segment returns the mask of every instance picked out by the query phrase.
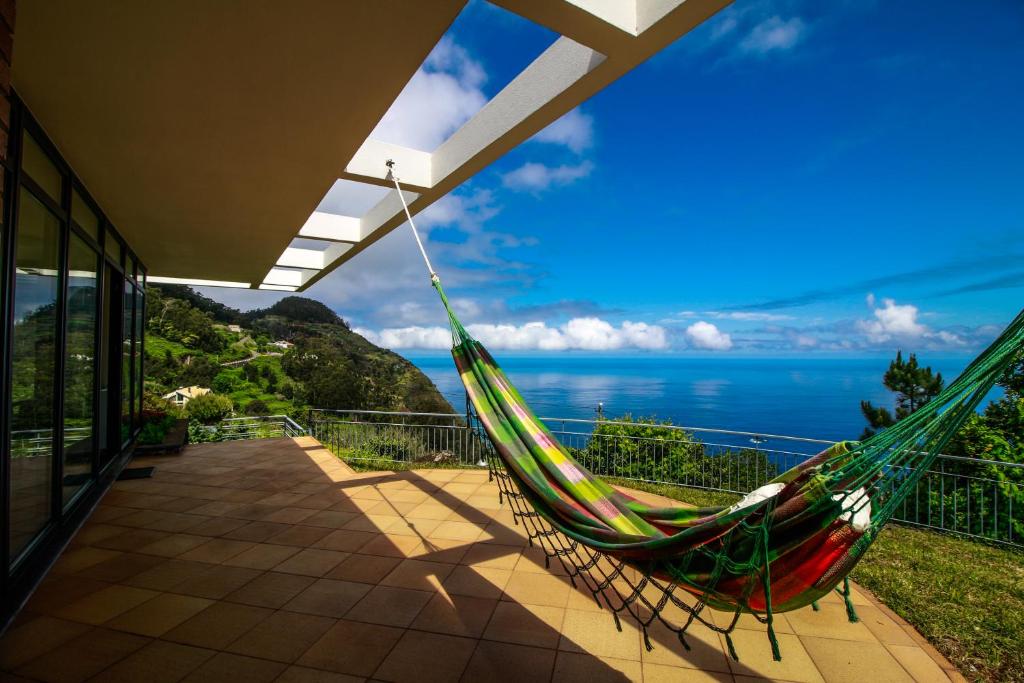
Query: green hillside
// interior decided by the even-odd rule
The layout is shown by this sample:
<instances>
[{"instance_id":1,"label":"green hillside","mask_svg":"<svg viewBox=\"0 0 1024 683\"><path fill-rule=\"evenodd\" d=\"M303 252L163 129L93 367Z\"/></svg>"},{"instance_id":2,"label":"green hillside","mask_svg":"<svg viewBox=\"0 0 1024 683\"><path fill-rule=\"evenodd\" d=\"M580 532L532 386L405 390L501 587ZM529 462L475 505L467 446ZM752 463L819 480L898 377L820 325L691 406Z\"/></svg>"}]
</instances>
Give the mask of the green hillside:
<instances>
[{"instance_id":1,"label":"green hillside","mask_svg":"<svg viewBox=\"0 0 1024 683\"><path fill-rule=\"evenodd\" d=\"M295 296L285 298L269 308L244 313L217 303L187 287L160 285L148 287L145 350L146 390L153 405L160 406L157 398L179 387L200 385L230 399L236 414L278 414L301 415L308 407L389 410L421 412L452 412L451 407L423 373L403 357L374 345L351 330L343 319L319 302ZM294 345L285 350L273 344L282 341Z\"/></svg>"}]
</instances>

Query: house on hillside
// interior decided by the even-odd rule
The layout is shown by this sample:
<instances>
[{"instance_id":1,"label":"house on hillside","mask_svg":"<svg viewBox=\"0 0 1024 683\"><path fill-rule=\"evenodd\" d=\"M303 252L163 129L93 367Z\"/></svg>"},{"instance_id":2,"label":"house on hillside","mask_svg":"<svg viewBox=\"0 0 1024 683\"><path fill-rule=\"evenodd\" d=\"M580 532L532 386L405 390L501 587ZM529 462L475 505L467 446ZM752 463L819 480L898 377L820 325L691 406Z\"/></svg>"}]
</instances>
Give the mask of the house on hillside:
<instances>
[{"instance_id":1,"label":"house on hillside","mask_svg":"<svg viewBox=\"0 0 1024 683\"><path fill-rule=\"evenodd\" d=\"M286 351L294 347L294 344L288 341L284 340L279 340L270 343L270 346L274 346Z\"/></svg>"},{"instance_id":2,"label":"house on hillside","mask_svg":"<svg viewBox=\"0 0 1024 683\"><path fill-rule=\"evenodd\" d=\"M211 389L194 385L192 386L179 388L163 396L162 398L173 402L179 406L184 406L192 399L206 394L211 393Z\"/></svg>"},{"instance_id":3,"label":"house on hillside","mask_svg":"<svg viewBox=\"0 0 1024 683\"><path fill-rule=\"evenodd\" d=\"M242 326L235 324L228 324L227 328L229 332L240 334L242 333Z\"/></svg>"}]
</instances>

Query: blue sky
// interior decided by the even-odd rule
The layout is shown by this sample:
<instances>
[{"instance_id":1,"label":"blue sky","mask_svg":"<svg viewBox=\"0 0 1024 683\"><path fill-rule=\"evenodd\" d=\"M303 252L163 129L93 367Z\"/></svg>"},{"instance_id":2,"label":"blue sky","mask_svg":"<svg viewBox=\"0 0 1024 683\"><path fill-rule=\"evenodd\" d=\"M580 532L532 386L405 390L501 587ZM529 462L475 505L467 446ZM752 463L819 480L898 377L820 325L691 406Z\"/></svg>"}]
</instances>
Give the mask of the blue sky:
<instances>
[{"instance_id":1,"label":"blue sky","mask_svg":"<svg viewBox=\"0 0 1024 683\"><path fill-rule=\"evenodd\" d=\"M737 2L422 213L429 251L465 321L482 340L509 352L562 351L762 355L839 353L887 354L897 349L966 354L993 338L1024 302L1024 40L1024 5L1014 0L962 3L907 0L897 3L751 0ZM428 150L444 139L557 37L541 27L476 0L470 4L378 128L375 136ZM306 293L327 303L372 339L398 350L445 347L444 315L429 287L407 228L400 228ZM264 305L276 296L208 290L213 297L245 307Z\"/></svg>"}]
</instances>

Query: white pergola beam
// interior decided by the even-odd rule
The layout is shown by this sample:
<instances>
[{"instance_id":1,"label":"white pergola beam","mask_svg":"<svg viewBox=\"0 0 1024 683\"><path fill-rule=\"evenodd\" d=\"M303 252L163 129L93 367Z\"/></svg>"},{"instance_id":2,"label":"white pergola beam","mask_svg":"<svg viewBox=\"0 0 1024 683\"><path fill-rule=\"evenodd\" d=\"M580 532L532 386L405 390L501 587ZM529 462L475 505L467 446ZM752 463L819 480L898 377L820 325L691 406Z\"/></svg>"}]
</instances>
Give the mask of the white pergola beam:
<instances>
[{"instance_id":1,"label":"white pergola beam","mask_svg":"<svg viewBox=\"0 0 1024 683\"><path fill-rule=\"evenodd\" d=\"M298 233L299 237L340 242L357 243L361 238L361 221L360 217L344 216L324 212L316 211L309 218Z\"/></svg>"},{"instance_id":2,"label":"white pergola beam","mask_svg":"<svg viewBox=\"0 0 1024 683\"><path fill-rule=\"evenodd\" d=\"M390 186L391 182L384 162L390 159L395 161L399 170L398 174L402 185L414 190L422 190L433 186L432 175L431 153L373 139L367 139L346 166L341 178L380 185Z\"/></svg>"},{"instance_id":3,"label":"white pergola beam","mask_svg":"<svg viewBox=\"0 0 1024 683\"><path fill-rule=\"evenodd\" d=\"M514 147L525 141L726 6L732 0L490 0L495 3L562 35L432 154L367 139L340 177L388 187L386 160L396 160L398 176L409 192L405 193L411 214L417 214ZM310 286L407 220L396 191L392 191L360 219L360 240L301 284L301 290Z\"/></svg>"},{"instance_id":4,"label":"white pergola beam","mask_svg":"<svg viewBox=\"0 0 1024 683\"><path fill-rule=\"evenodd\" d=\"M525 123L544 106L551 102L605 61L604 55L569 38L561 37L547 49L436 150L432 158L434 176L440 180L447 177L515 128Z\"/></svg>"}]
</instances>

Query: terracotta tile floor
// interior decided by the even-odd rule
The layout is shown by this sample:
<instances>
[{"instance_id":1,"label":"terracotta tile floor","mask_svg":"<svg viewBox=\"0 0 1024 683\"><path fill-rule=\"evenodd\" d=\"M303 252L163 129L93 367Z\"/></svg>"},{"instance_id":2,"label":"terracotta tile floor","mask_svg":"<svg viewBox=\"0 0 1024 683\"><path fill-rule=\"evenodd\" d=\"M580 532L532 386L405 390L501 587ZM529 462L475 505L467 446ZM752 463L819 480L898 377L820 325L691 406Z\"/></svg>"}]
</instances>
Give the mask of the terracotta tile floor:
<instances>
[{"instance_id":1,"label":"terracotta tile floor","mask_svg":"<svg viewBox=\"0 0 1024 683\"><path fill-rule=\"evenodd\" d=\"M0 681L358 681L648 681L912 681L960 680L959 674L912 629L862 590L855 594L862 621L850 624L838 599L823 602L821 612L805 610L776 617L783 662L773 662L762 626L745 618L733 637L741 661L728 658L720 635L702 626L692 628L687 652L667 629L651 631L655 649L647 653L638 630L624 621L621 633L588 595L577 592L527 544L483 471L457 470L354 473L311 438L208 444L189 447L183 454L136 461L134 465L157 465L154 478L116 483L0 642Z\"/></svg>"}]
</instances>

